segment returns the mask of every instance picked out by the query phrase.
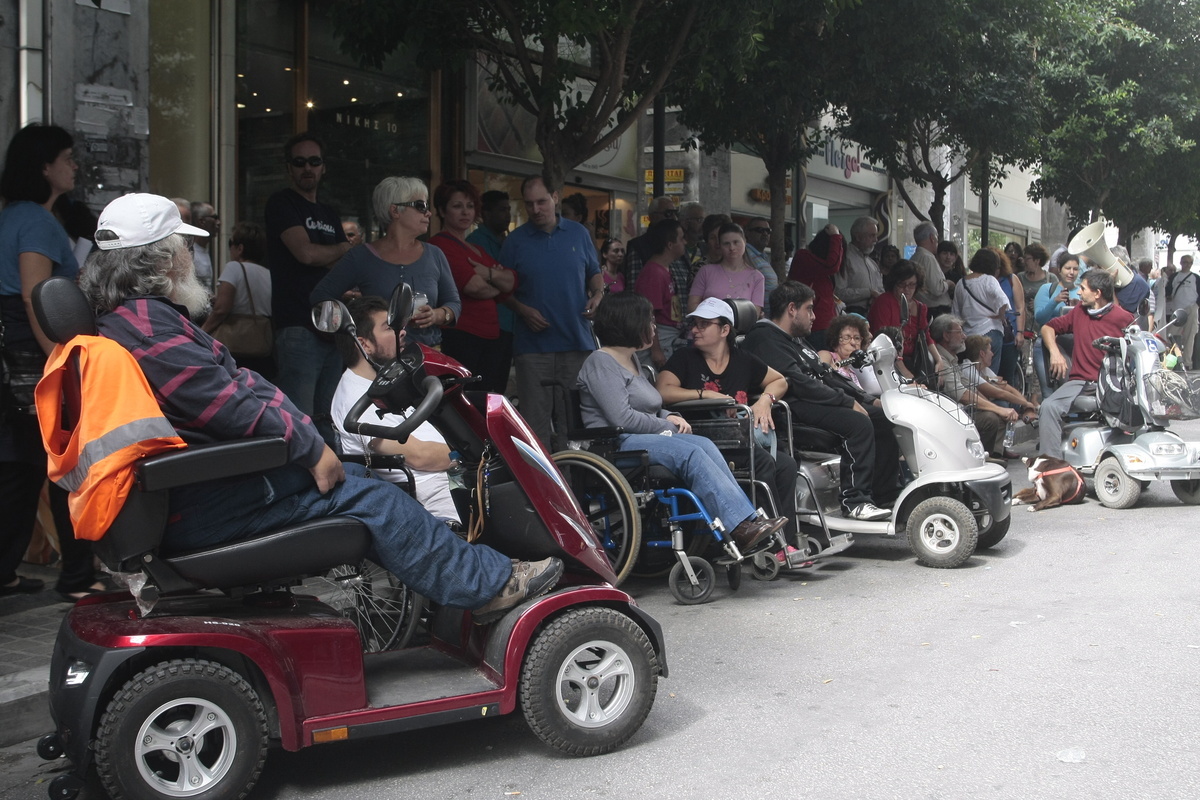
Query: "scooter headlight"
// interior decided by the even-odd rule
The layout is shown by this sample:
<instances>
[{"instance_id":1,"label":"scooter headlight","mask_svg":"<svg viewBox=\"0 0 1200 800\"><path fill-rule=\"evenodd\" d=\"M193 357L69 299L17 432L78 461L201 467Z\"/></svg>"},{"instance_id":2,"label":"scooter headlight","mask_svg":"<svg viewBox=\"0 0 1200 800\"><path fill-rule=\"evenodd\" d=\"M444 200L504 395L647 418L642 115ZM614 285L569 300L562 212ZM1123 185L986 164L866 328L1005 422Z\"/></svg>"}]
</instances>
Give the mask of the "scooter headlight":
<instances>
[{"instance_id":1,"label":"scooter headlight","mask_svg":"<svg viewBox=\"0 0 1200 800\"><path fill-rule=\"evenodd\" d=\"M1186 448L1184 444L1180 443L1159 443L1152 445L1151 450L1152 455L1159 456L1177 456L1185 454Z\"/></svg>"},{"instance_id":2,"label":"scooter headlight","mask_svg":"<svg viewBox=\"0 0 1200 800\"><path fill-rule=\"evenodd\" d=\"M968 454L974 458L981 460L985 459L986 455L986 450L979 440L972 439L967 441L967 448Z\"/></svg>"},{"instance_id":3,"label":"scooter headlight","mask_svg":"<svg viewBox=\"0 0 1200 800\"><path fill-rule=\"evenodd\" d=\"M92 665L77 659L72 659L68 664L65 671L63 682L65 686L78 686L83 684L88 678L92 670Z\"/></svg>"}]
</instances>

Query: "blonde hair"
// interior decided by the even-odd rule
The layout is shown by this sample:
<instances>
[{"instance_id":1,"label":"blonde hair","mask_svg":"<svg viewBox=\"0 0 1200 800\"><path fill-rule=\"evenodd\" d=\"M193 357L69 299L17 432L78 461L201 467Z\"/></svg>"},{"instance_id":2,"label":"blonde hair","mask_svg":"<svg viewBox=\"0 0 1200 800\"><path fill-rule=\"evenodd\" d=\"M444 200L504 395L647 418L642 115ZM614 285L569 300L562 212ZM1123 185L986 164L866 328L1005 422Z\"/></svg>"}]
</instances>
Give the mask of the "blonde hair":
<instances>
[{"instance_id":1,"label":"blonde hair","mask_svg":"<svg viewBox=\"0 0 1200 800\"><path fill-rule=\"evenodd\" d=\"M374 189L372 199L375 216L381 228L386 229L390 223L390 210L392 205L420 199L429 200L429 189L419 178L406 176L391 176L383 179Z\"/></svg>"}]
</instances>

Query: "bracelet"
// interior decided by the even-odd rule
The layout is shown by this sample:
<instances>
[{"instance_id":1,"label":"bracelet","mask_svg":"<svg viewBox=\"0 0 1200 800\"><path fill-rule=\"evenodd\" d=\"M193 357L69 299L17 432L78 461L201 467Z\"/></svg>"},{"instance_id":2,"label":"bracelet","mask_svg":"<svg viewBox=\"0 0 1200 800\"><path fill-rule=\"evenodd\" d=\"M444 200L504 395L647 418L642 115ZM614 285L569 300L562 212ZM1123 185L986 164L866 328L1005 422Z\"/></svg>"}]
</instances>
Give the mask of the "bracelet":
<instances>
[{"instance_id":1,"label":"bracelet","mask_svg":"<svg viewBox=\"0 0 1200 800\"><path fill-rule=\"evenodd\" d=\"M776 403L778 401L777 400L776 396L771 393L767 392L766 391L766 396L771 399L772 404Z\"/></svg>"}]
</instances>

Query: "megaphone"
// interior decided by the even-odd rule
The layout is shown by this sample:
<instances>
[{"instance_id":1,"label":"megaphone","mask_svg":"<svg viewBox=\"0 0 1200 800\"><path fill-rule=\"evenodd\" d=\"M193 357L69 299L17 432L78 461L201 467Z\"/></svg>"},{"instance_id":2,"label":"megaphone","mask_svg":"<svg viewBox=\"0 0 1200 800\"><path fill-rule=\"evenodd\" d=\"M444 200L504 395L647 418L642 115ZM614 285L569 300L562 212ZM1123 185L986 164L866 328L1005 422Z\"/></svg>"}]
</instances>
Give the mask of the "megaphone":
<instances>
[{"instance_id":1,"label":"megaphone","mask_svg":"<svg viewBox=\"0 0 1200 800\"><path fill-rule=\"evenodd\" d=\"M1113 277L1117 288L1123 288L1133 281L1133 273L1129 266L1112 254L1104 239L1107 222L1103 217L1082 229L1067 245L1068 252L1072 255L1084 256Z\"/></svg>"}]
</instances>

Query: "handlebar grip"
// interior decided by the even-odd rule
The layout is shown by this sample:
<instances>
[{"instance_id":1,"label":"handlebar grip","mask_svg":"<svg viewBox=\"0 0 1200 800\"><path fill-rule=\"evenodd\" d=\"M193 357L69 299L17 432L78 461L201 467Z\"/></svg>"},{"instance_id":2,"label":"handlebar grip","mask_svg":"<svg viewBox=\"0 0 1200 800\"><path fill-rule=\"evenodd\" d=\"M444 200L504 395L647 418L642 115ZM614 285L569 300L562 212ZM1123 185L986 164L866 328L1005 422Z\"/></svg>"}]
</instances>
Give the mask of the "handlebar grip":
<instances>
[{"instance_id":1,"label":"handlebar grip","mask_svg":"<svg viewBox=\"0 0 1200 800\"><path fill-rule=\"evenodd\" d=\"M383 438L405 443L413 431L427 420L443 399L444 389L440 379L434 376L427 376L421 384L426 394L412 414L399 425L393 426L358 422L359 417L371 406L372 402L368 395L364 394L349 411L343 423L344 429L349 432L365 434L377 438Z\"/></svg>"}]
</instances>

